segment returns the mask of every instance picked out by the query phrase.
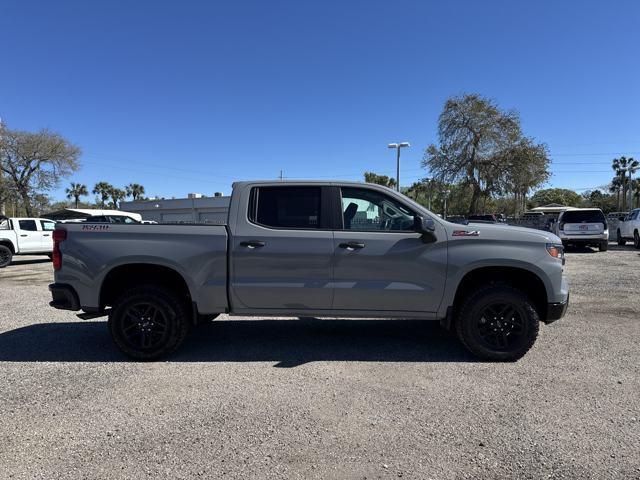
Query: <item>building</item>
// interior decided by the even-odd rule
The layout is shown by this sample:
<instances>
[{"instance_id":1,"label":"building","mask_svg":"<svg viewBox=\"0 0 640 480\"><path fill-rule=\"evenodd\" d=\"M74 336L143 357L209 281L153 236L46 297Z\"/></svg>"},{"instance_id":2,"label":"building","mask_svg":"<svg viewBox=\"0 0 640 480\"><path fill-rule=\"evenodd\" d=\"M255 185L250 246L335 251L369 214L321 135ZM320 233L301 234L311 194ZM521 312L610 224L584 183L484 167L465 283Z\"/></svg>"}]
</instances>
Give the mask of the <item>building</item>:
<instances>
[{"instance_id":1,"label":"building","mask_svg":"<svg viewBox=\"0 0 640 480\"><path fill-rule=\"evenodd\" d=\"M199 194L189 194L188 198L172 199L157 199L125 202L121 202L120 209L140 214L143 220L155 221L159 223L197 223L220 224L226 223L230 200L230 196L223 196L205 197Z\"/></svg>"},{"instance_id":2,"label":"building","mask_svg":"<svg viewBox=\"0 0 640 480\"><path fill-rule=\"evenodd\" d=\"M99 209L66 208L65 209L49 212L41 215L41 217L56 221L83 220L95 216L127 216L139 221L143 218L134 212L123 211L119 210Z\"/></svg>"}]
</instances>

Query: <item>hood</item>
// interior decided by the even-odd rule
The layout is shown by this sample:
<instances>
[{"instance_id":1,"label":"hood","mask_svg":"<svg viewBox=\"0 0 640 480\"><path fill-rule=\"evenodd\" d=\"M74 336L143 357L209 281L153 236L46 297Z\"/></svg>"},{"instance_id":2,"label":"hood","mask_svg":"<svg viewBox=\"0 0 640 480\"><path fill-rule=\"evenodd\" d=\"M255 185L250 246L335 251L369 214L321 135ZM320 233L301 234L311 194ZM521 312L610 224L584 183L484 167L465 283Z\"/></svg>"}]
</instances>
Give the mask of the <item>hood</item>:
<instances>
[{"instance_id":1,"label":"hood","mask_svg":"<svg viewBox=\"0 0 640 480\"><path fill-rule=\"evenodd\" d=\"M531 228L501 224L472 224L465 225L455 224L447 222L446 228L450 238L461 238L470 237L470 235L454 235L454 232L464 231L471 232L477 232L479 237L485 240L492 239L505 241L518 241L548 243L561 243L561 239L553 233L547 231Z\"/></svg>"}]
</instances>

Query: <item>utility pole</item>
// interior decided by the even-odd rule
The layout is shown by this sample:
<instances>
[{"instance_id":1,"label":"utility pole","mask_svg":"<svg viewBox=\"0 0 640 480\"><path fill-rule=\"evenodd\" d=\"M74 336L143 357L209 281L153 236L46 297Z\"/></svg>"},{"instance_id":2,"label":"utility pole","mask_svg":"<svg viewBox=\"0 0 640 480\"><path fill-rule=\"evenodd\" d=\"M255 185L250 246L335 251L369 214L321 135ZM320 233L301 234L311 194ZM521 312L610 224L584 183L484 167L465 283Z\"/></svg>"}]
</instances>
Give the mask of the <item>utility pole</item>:
<instances>
[{"instance_id":1,"label":"utility pole","mask_svg":"<svg viewBox=\"0 0 640 480\"><path fill-rule=\"evenodd\" d=\"M280 170L280 172L279 179L282 180L283 180L283 170Z\"/></svg>"},{"instance_id":2,"label":"utility pole","mask_svg":"<svg viewBox=\"0 0 640 480\"><path fill-rule=\"evenodd\" d=\"M391 143L387 145L389 149L395 148L397 152L396 158L397 166L396 185L396 189L399 193L400 189L400 149L406 147L410 146L409 142L403 142L399 143Z\"/></svg>"}]
</instances>

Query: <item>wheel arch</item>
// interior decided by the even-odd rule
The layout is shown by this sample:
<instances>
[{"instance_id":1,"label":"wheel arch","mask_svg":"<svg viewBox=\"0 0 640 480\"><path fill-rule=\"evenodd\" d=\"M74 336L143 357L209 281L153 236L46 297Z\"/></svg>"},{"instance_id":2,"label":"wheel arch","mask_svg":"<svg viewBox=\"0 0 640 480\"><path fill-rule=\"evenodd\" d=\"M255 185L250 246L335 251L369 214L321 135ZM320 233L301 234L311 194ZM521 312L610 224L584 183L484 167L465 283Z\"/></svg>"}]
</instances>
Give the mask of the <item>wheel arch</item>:
<instances>
[{"instance_id":1,"label":"wheel arch","mask_svg":"<svg viewBox=\"0 0 640 480\"><path fill-rule=\"evenodd\" d=\"M455 316L455 309L469 293L483 286L490 284L506 284L518 289L530 297L542 322L546 319L548 299L548 289L543 279L534 270L519 266L479 266L465 272L461 277L452 300L449 304L451 306L448 318L450 319Z\"/></svg>"},{"instance_id":2,"label":"wheel arch","mask_svg":"<svg viewBox=\"0 0 640 480\"><path fill-rule=\"evenodd\" d=\"M10 250L12 254L16 254L16 250L14 245L12 241L8 239L3 239L1 240L0 241L0 245L6 246Z\"/></svg>"},{"instance_id":3,"label":"wheel arch","mask_svg":"<svg viewBox=\"0 0 640 480\"><path fill-rule=\"evenodd\" d=\"M116 266L109 270L104 277L100 287L99 300L100 310L111 304L123 293L130 288L142 285L155 285L163 287L178 295L178 297L185 301L189 310L193 309L193 298L188 283L181 273L170 267L163 265L151 263L133 263Z\"/></svg>"}]
</instances>

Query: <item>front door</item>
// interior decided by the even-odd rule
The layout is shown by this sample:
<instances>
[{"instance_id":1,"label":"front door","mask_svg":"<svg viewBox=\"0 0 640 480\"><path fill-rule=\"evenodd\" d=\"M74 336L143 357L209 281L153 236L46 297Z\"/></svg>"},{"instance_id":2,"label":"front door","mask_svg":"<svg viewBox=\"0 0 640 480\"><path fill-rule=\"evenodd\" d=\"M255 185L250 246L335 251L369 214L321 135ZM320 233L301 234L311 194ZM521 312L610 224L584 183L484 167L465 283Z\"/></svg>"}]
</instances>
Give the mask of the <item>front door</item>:
<instances>
[{"instance_id":1,"label":"front door","mask_svg":"<svg viewBox=\"0 0 640 480\"><path fill-rule=\"evenodd\" d=\"M231 244L231 296L236 312L244 309L297 311L302 310L323 310L331 308L332 284L333 233L328 225L330 211L325 205L329 198L326 187L306 186L287 186L256 186L251 190L249 198L241 199L241 206Z\"/></svg>"},{"instance_id":2,"label":"front door","mask_svg":"<svg viewBox=\"0 0 640 480\"><path fill-rule=\"evenodd\" d=\"M14 220L14 227L17 237L20 252L23 253L34 252L38 252L42 251L41 241L42 243L42 233L37 226L36 220L28 219L20 219L18 220Z\"/></svg>"},{"instance_id":3,"label":"front door","mask_svg":"<svg viewBox=\"0 0 640 480\"><path fill-rule=\"evenodd\" d=\"M334 232L335 263L334 268L334 297L333 308L339 310L373 310L379 312L436 312L442 299L446 277L446 241L444 229L436 222L436 235L438 239L435 243L423 243L420 234L413 231L415 212L397 199L379 190L363 187L340 187L343 228Z\"/></svg>"},{"instance_id":4,"label":"front door","mask_svg":"<svg viewBox=\"0 0 640 480\"><path fill-rule=\"evenodd\" d=\"M53 243L52 234L55 229L55 222L47 220L40 220L41 231L41 243L42 251L47 252L51 252L53 249Z\"/></svg>"}]
</instances>

